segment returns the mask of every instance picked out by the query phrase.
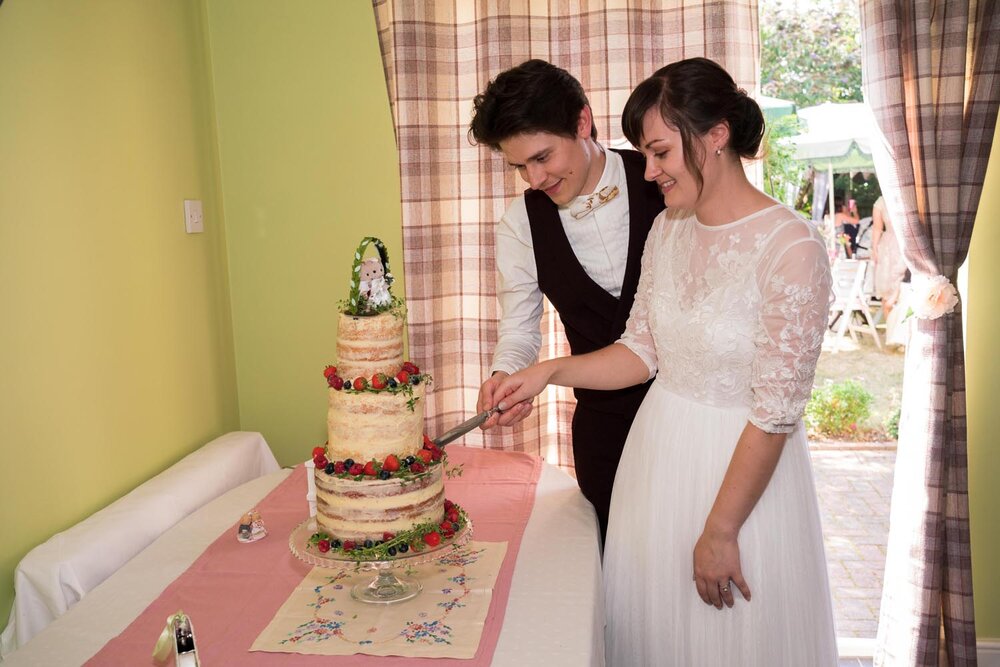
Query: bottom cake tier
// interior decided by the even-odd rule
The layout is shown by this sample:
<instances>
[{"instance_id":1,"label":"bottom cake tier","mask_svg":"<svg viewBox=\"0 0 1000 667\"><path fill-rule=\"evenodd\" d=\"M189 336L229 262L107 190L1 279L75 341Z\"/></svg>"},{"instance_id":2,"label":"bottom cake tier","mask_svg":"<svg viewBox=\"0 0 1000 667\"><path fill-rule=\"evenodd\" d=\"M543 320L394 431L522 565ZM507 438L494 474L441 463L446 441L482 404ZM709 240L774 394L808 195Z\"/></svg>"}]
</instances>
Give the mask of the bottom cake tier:
<instances>
[{"instance_id":1,"label":"bottom cake tier","mask_svg":"<svg viewBox=\"0 0 1000 667\"><path fill-rule=\"evenodd\" d=\"M360 479L327 474L318 468L315 472L317 513L317 521L320 529L342 540L364 541L382 539L385 533L394 534L406 531L417 525L428 523L438 524L445 518L443 473L444 465L435 465L422 474L412 478Z\"/></svg>"}]
</instances>

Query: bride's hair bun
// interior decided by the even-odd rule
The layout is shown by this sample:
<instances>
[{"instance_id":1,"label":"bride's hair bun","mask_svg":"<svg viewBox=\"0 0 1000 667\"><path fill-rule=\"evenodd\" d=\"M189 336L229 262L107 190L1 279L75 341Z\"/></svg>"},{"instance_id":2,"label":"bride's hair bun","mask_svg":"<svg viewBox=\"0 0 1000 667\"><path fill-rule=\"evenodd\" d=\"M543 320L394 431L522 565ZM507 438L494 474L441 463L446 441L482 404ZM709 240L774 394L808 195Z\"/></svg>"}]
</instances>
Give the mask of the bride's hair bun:
<instances>
[{"instance_id":1,"label":"bride's hair bun","mask_svg":"<svg viewBox=\"0 0 1000 667\"><path fill-rule=\"evenodd\" d=\"M746 94L743 89L739 89L733 101L732 107L726 118L730 126L730 134L729 147L739 156L746 159L752 159L757 157L764 134L765 128L765 121L761 110L757 102Z\"/></svg>"},{"instance_id":2,"label":"bride's hair bun","mask_svg":"<svg viewBox=\"0 0 1000 667\"><path fill-rule=\"evenodd\" d=\"M737 86L730 74L714 61L704 58L690 58L663 67L637 86L629 98L622 113L622 127L625 135L633 145L641 145L643 119L649 108L658 108L663 120L680 133L686 165L701 187L703 180L701 172L702 154L700 142L695 142L723 120L729 125L730 135L726 148L743 159L757 159L765 129L764 117L758 104Z\"/></svg>"}]
</instances>

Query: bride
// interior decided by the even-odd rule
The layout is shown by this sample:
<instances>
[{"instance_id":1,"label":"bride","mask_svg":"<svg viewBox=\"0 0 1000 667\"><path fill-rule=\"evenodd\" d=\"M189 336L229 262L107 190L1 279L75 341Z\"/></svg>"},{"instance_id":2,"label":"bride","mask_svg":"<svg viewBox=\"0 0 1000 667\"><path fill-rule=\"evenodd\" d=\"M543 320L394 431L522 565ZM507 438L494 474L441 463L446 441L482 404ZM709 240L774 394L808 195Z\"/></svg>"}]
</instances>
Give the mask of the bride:
<instances>
[{"instance_id":1,"label":"bride","mask_svg":"<svg viewBox=\"0 0 1000 667\"><path fill-rule=\"evenodd\" d=\"M831 279L825 247L815 228L796 213L766 196L748 182L740 160L756 158L765 126L760 110L723 69L710 60L694 58L667 65L637 87L626 104L622 119L625 135L646 157L646 178L658 182L668 208L655 221L644 250L640 283L626 331L618 342L594 353L545 361L506 378L496 392L501 410L534 397L548 384L599 389L622 388L656 377L630 431L615 481L604 562L607 611L608 662L612 666L663 665L825 666L838 662L817 501L801 416L810 393L827 318Z\"/></svg>"}]
</instances>

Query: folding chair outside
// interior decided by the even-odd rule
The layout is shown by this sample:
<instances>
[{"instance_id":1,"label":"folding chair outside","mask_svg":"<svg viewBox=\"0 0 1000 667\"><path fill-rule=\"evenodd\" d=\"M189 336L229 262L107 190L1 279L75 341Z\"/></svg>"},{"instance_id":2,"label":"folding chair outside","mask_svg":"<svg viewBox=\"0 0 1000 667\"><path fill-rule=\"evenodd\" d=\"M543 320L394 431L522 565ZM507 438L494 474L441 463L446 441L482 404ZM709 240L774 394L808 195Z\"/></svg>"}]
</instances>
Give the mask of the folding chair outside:
<instances>
[{"instance_id":1,"label":"folding chair outside","mask_svg":"<svg viewBox=\"0 0 1000 667\"><path fill-rule=\"evenodd\" d=\"M854 342L858 342L857 333L871 335L878 349L882 350L882 341L876 326L876 319L870 306L873 290L873 282L868 282L869 274L872 281L874 272L870 260L843 259L836 259L832 268L834 301L830 309L830 325L836 324L836 336L838 340L849 332Z\"/></svg>"}]
</instances>

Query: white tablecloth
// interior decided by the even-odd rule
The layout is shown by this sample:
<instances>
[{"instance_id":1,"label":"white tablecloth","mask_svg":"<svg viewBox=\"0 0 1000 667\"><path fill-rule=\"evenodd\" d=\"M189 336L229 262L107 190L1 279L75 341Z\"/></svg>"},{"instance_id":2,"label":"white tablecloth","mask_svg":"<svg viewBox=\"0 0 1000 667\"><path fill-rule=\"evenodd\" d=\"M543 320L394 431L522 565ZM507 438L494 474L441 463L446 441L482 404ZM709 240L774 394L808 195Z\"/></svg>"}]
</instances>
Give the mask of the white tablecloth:
<instances>
[{"instance_id":1,"label":"white tablecloth","mask_svg":"<svg viewBox=\"0 0 1000 667\"><path fill-rule=\"evenodd\" d=\"M573 478L545 463L537 488L536 499L519 551L504 622L492 664L501 667L581 667L604 665L604 613L597 525L593 509L582 496ZM3 662L3 666L80 665L94 655L105 643L119 634L222 533L288 475L290 470L282 470L244 484L217 498L173 527ZM150 654L157 638L149 637ZM287 539L277 534L266 539Z\"/></svg>"},{"instance_id":2,"label":"white tablecloth","mask_svg":"<svg viewBox=\"0 0 1000 667\"><path fill-rule=\"evenodd\" d=\"M248 481L279 470L279 466L262 435L255 432L231 432L213 440L111 504L31 550L18 565L14 573L15 597L8 626L0 639L0 655L5 655L26 643L173 526L205 504Z\"/></svg>"}]
</instances>

